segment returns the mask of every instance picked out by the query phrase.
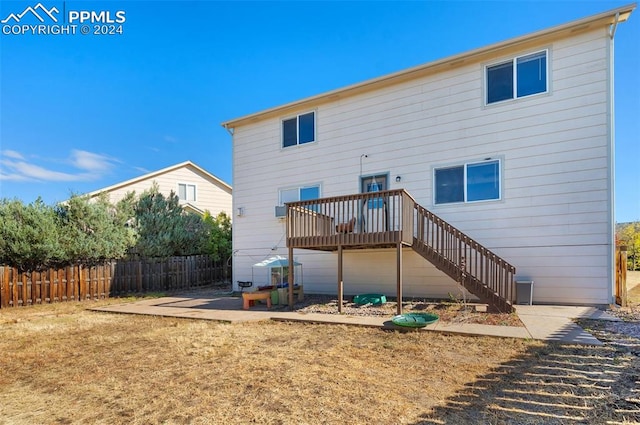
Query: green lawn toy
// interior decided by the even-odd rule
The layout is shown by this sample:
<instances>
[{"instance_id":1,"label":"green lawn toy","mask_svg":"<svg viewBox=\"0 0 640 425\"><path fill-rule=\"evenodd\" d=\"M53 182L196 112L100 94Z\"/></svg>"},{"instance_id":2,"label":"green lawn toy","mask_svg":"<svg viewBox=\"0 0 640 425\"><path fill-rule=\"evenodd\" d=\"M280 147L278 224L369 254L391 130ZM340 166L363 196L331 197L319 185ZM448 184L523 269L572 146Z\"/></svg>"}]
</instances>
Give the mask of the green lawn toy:
<instances>
[{"instance_id":1,"label":"green lawn toy","mask_svg":"<svg viewBox=\"0 0 640 425\"><path fill-rule=\"evenodd\" d=\"M430 324L437 322L439 318L436 314L430 313L407 313L405 314L397 315L392 318L392 322L396 325L404 327L419 328L424 327Z\"/></svg>"}]
</instances>

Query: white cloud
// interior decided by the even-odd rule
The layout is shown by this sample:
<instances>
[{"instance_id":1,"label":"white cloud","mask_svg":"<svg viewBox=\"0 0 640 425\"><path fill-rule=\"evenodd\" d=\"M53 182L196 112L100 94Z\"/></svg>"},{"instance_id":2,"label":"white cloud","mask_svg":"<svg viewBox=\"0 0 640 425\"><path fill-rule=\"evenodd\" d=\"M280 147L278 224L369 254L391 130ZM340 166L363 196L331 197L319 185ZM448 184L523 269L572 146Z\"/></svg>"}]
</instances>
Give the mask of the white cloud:
<instances>
[{"instance_id":1,"label":"white cloud","mask_svg":"<svg viewBox=\"0 0 640 425\"><path fill-rule=\"evenodd\" d=\"M12 150L3 150L1 151L0 152L0 157L5 157L22 160L25 158L19 152Z\"/></svg>"},{"instance_id":2,"label":"white cloud","mask_svg":"<svg viewBox=\"0 0 640 425\"><path fill-rule=\"evenodd\" d=\"M76 180L76 176L72 174L49 170L40 166L22 161L13 161L4 159L0 162L2 165L2 169L0 172L0 179L4 180L13 181L72 181Z\"/></svg>"},{"instance_id":3,"label":"white cloud","mask_svg":"<svg viewBox=\"0 0 640 425\"><path fill-rule=\"evenodd\" d=\"M107 156L86 151L80 150L73 150L71 153L71 163L76 167L80 169L90 171L94 173L101 173L107 171L112 168L113 164L116 160Z\"/></svg>"},{"instance_id":4,"label":"white cloud","mask_svg":"<svg viewBox=\"0 0 640 425\"><path fill-rule=\"evenodd\" d=\"M150 170L149 170L145 168L136 166L135 168L134 166L134 169L139 171L143 173L144 174L150 173Z\"/></svg>"},{"instance_id":5,"label":"white cloud","mask_svg":"<svg viewBox=\"0 0 640 425\"><path fill-rule=\"evenodd\" d=\"M92 181L100 178L109 171L118 160L107 156L86 151L80 150L72 150L70 156L67 160L61 161L54 159L48 159L52 162L58 162L70 164L74 167L72 168L67 167L64 171L53 169L43 164L36 164L36 160L27 160L17 151L2 151L2 156L0 159L0 180L5 181L29 181L52 182L85 181Z\"/></svg>"}]
</instances>

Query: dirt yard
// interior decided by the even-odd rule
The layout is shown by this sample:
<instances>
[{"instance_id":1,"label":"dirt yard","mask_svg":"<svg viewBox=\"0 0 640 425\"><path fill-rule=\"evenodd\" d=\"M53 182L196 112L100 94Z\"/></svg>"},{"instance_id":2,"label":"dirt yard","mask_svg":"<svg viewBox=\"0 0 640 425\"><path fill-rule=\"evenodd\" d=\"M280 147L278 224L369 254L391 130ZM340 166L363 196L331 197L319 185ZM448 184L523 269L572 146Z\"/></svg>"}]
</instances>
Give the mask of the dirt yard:
<instances>
[{"instance_id":1,"label":"dirt yard","mask_svg":"<svg viewBox=\"0 0 640 425\"><path fill-rule=\"evenodd\" d=\"M626 345L609 344L602 347L557 346L533 341L453 336L427 332L400 333L367 328L271 322L236 324L92 312L84 309L100 303L68 303L0 310L0 424L162 424L463 424L467 423L506 424L640 423L640 340Z\"/></svg>"}]
</instances>

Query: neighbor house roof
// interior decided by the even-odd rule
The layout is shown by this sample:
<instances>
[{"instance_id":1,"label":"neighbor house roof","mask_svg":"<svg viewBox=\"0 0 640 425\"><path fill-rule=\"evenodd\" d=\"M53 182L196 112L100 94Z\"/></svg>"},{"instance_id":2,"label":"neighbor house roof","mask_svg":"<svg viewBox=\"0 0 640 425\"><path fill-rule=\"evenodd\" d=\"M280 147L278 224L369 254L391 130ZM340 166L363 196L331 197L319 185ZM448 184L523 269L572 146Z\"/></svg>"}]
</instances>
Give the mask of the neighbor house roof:
<instances>
[{"instance_id":1,"label":"neighbor house roof","mask_svg":"<svg viewBox=\"0 0 640 425\"><path fill-rule=\"evenodd\" d=\"M613 37L617 23L626 21L637 5L634 3L605 12L557 26L462 53L352 85L258 112L227 121L220 124L227 129L232 129L240 126L272 117L284 115L305 108L311 108L329 102L396 84L471 63L476 63L502 54L506 55L518 49L522 49L533 44L538 44L565 37L569 35L612 24L611 37Z\"/></svg>"},{"instance_id":2,"label":"neighbor house roof","mask_svg":"<svg viewBox=\"0 0 640 425\"><path fill-rule=\"evenodd\" d=\"M171 171L185 167L191 167L195 169L217 184L222 188L230 192L232 191L232 187L209 172L190 161L186 161L181 163L152 172L143 175L126 181L124 181L86 194L91 197L98 195L103 192L110 192L136 183L145 180L164 174Z\"/></svg>"}]
</instances>

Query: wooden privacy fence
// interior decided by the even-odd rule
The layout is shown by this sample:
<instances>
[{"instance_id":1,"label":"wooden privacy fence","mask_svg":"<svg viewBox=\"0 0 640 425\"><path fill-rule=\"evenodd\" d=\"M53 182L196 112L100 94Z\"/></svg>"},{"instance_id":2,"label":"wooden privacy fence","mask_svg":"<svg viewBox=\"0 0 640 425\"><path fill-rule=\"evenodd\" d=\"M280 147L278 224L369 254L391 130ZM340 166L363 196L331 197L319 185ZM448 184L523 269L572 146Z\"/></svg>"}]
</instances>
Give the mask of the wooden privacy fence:
<instances>
[{"instance_id":1,"label":"wooden privacy fence","mask_svg":"<svg viewBox=\"0 0 640 425\"><path fill-rule=\"evenodd\" d=\"M131 261L114 260L100 265L90 266L77 265L43 271L21 272L12 267L0 266L0 308L69 301L102 299L114 296L159 291L171 291L201 287L226 280L228 270L207 255L182 257L172 257L164 260L146 259Z\"/></svg>"}]
</instances>

